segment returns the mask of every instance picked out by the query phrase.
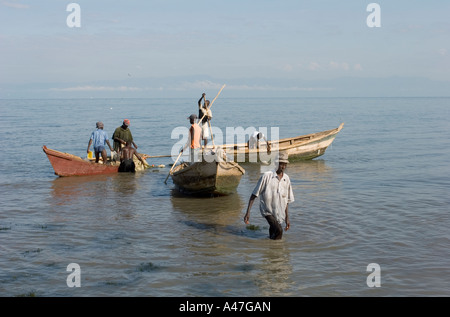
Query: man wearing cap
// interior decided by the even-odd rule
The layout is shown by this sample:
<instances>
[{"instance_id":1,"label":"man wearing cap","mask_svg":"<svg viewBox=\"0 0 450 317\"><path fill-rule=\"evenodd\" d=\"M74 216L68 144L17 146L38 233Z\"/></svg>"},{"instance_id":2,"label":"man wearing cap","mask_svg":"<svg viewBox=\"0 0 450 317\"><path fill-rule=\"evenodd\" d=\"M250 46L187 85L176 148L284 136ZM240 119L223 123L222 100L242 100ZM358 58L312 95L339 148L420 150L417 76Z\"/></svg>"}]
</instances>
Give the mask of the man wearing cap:
<instances>
[{"instance_id":1,"label":"man wearing cap","mask_svg":"<svg viewBox=\"0 0 450 317\"><path fill-rule=\"evenodd\" d=\"M188 118L190 121L191 126L189 130L189 137L188 141L181 150L180 152L183 152L185 148L189 146L190 150L190 162L197 162L198 160L198 153L201 146L200 142L202 134L202 130L201 127L194 121L197 119L197 115L193 114L191 114Z\"/></svg>"},{"instance_id":2,"label":"man wearing cap","mask_svg":"<svg viewBox=\"0 0 450 317\"><path fill-rule=\"evenodd\" d=\"M114 131L112 138L114 141L114 150L118 153L120 153L122 147L125 146L127 141L128 141L133 145L136 150L138 146L134 143L132 135L131 130L128 128L130 124L130 120L128 119L124 119L123 124Z\"/></svg>"},{"instance_id":3,"label":"man wearing cap","mask_svg":"<svg viewBox=\"0 0 450 317\"><path fill-rule=\"evenodd\" d=\"M290 179L285 172L288 163L289 163L287 154L283 153L283 154L280 153L276 162L277 164L277 169L272 171L265 172L260 178L249 200L247 211L244 217L244 223L249 224L250 211L256 197L260 196L260 211L262 216L265 217L269 225L269 239L278 240L282 238L283 230L282 225L284 221L286 223L285 230L289 230L290 224L288 210L289 203L294 202L294 197L291 185Z\"/></svg>"},{"instance_id":4,"label":"man wearing cap","mask_svg":"<svg viewBox=\"0 0 450 317\"><path fill-rule=\"evenodd\" d=\"M103 161L103 165L107 163L107 153L105 148L105 144L107 144L113 153L113 149L110 144L107 133L103 130L104 126L105 125L101 122L97 122L96 125L96 131L93 131L90 138L87 149L87 153L91 152L90 151L90 147L93 143L95 154L96 159L95 162L98 163L100 154L101 153Z\"/></svg>"}]
</instances>

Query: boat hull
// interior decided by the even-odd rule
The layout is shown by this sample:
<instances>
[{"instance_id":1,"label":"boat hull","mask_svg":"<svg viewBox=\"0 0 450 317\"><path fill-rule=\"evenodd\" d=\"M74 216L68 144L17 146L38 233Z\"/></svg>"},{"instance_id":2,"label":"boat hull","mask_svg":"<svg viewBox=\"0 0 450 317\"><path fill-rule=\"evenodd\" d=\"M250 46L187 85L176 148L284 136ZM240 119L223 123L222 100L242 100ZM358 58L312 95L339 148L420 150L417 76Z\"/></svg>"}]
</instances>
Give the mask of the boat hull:
<instances>
[{"instance_id":1,"label":"boat hull","mask_svg":"<svg viewBox=\"0 0 450 317\"><path fill-rule=\"evenodd\" d=\"M199 162L191 164L185 163L179 165L175 167L171 175L173 182L180 190L182 192L189 194L203 194L228 195L235 192L240 182L242 176L245 172L244 169L234 162Z\"/></svg>"},{"instance_id":2,"label":"boat hull","mask_svg":"<svg viewBox=\"0 0 450 317\"><path fill-rule=\"evenodd\" d=\"M333 129L311 134L278 140L271 142L271 152L268 154L266 145L263 143L259 149L249 149L246 144L223 145L222 148L233 158L235 162L255 163L268 162L274 159L276 153L279 152L287 153L289 161L292 162L304 160L310 160L318 157L324 155L326 150L332 143L345 124L343 123L337 128Z\"/></svg>"},{"instance_id":3,"label":"boat hull","mask_svg":"<svg viewBox=\"0 0 450 317\"><path fill-rule=\"evenodd\" d=\"M46 154L54 170L55 174L62 177L73 176L101 175L118 173L118 169L120 164L119 162L109 162L109 164L95 163L94 161L86 160L74 155L50 149L44 145L43 150ZM144 168L140 162L136 163L136 170L142 170Z\"/></svg>"}]
</instances>

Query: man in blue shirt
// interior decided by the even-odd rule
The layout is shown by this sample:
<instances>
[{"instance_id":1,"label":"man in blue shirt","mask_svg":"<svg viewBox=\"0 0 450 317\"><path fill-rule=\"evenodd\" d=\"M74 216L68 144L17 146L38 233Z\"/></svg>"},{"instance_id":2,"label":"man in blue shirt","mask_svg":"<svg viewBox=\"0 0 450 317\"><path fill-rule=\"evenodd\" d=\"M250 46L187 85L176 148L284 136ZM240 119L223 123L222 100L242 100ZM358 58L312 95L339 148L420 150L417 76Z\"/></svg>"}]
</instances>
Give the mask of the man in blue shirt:
<instances>
[{"instance_id":1,"label":"man in blue shirt","mask_svg":"<svg viewBox=\"0 0 450 317\"><path fill-rule=\"evenodd\" d=\"M103 161L103 165L107 163L107 153L105 148L105 144L107 144L112 152L113 152L113 148L112 148L108 139L108 134L103 130L104 126L102 122L97 122L96 124L97 130L92 132L88 145L87 152L88 154L90 150L90 147L93 143L96 158L95 162L98 163L100 154L101 153Z\"/></svg>"}]
</instances>

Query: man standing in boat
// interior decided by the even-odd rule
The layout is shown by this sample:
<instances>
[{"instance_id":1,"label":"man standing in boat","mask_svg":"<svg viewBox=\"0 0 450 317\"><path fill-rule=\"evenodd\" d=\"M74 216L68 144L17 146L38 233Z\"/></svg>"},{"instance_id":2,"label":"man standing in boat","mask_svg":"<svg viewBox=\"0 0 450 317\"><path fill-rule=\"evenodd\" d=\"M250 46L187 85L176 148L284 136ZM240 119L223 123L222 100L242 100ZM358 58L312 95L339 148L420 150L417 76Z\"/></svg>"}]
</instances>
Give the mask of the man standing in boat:
<instances>
[{"instance_id":1,"label":"man standing in boat","mask_svg":"<svg viewBox=\"0 0 450 317\"><path fill-rule=\"evenodd\" d=\"M127 141L125 147L122 148L120 154L120 161L119 172L130 172L134 173L135 171L135 164L133 158L133 156L135 156L141 161L144 166L148 165L131 145L131 141Z\"/></svg>"},{"instance_id":2,"label":"man standing in boat","mask_svg":"<svg viewBox=\"0 0 450 317\"><path fill-rule=\"evenodd\" d=\"M285 221L285 230L290 229L290 224L288 212L288 207L290 203L294 202L294 197L291 185L290 179L285 172L288 163L289 163L287 154L283 153L283 154L280 153L277 161L277 166L276 170L265 172L260 178L249 200L247 211L244 217L244 222L249 225L250 211L254 201L258 197L260 197L260 210L261 214L267 221L269 225L269 235L270 239L277 240L282 239L283 231L282 225Z\"/></svg>"},{"instance_id":3,"label":"man standing in boat","mask_svg":"<svg viewBox=\"0 0 450 317\"><path fill-rule=\"evenodd\" d=\"M112 153L113 149L110 144L107 133L103 130L104 126L105 125L101 122L97 122L96 125L96 131L93 131L90 138L87 149L87 153L89 154L90 150L90 146L93 144L96 159L95 162L98 163L99 161L100 153L102 156L103 164L107 164L107 153L105 147L106 143L108 145Z\"/></svg>"},{"instance_id":4,"label":"man standing in boat","mask_svg":"<svg viewBox=\"0 0 450 317\"><path fill-rule=\"evenodd\" d=\"M193 163L199 161L198 156L199 158L199 151L201 147L200 141L201 143L202 130L200 126L195 122L197 118L196 114L191 114L188 118L190 121L191 126L189 130L189 136L188 141L181 150L181 154L189 145L190 151L190 162Z\"/></svg>"},{"instance_id":5,"label":"man standing in boat","mask_svg":"<svg viewBox=\"0 0 450 317\"><path fill-rule=\"evenodd\" d=\"M271 150L270 143L269 141L268 141L263 133L258 131L254 131L252 135L250 135L248 143L248 148L251 149L259 149L260 147L260 145L263 140L266 142L267 148L267 152L269 155Z\"/></svg>"},{"instance_id":6,"label":"man standing in boat","mask_svg":"<svg viewBox=\"0 0 450 317\"><path fill-rule=\"evenodd\" d=\"M138 146L134 143L132 134L130 128L129 130L130 120L128 119L123 119L123 124L114 131L112 138L114 141L114 151L116 151L120 156L120 152L122 148L122 147L126 145L126 142L130 142L134 147L136 150Z\"/></svg>"},{"instance_id":7,"label":"man standing in boat","mask_svg":"<svg viewBox=\"0 0 450 317\"><path fill-rule=\"evenodd\" d=\"M199 112L199 119L203 118L199 124L201 126L202 130L202 137L204 144L205 148L206 147L208 142L208 138L210 137L210 121L212 118L212 114L211 110L209 106L210 105L210 101L208 100L204 100L204 104L202 106L202 100L205 99L205 93L203 93L201 98L200 98L198 102Z\"/></svg>"}]
</instances>

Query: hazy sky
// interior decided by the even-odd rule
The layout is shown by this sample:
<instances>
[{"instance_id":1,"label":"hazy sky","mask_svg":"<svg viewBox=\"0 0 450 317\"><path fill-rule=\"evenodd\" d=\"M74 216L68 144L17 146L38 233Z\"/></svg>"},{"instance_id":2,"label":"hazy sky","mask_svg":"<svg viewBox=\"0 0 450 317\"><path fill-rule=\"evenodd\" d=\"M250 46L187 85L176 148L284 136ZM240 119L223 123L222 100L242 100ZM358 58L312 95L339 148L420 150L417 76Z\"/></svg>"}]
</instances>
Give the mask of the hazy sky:
<instances>
[{"instance_id":1,"label":"hazy sky","mask_svg":"<svg viewBox=\"0 0 450 317\"><path fill-rule=\"evenodd\" d=\"M137 95L150 97L162 91L181 92L190 90L215 89L225 83L231 91L249 91L287 89L300 94L310 89L325 90L333 85L330 81L345 78L378 79L383 78L422 79L450 83L450 0L392 0L386 1L344 0L237 1L159 0L129 0L125 1L87 0L73 1L80 5L81 27L68 28L66 20L70 13L65 9L72 1L53 0L0 0L0 98L23 96L69 96L101 92L106 95L119 92L127 96ZM372 1L381 6L381 27L368 28L366 20L371 13L365 10Z\"/></svg>"}]
</instances>

